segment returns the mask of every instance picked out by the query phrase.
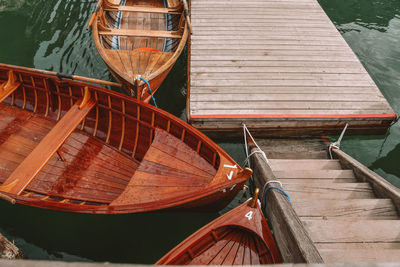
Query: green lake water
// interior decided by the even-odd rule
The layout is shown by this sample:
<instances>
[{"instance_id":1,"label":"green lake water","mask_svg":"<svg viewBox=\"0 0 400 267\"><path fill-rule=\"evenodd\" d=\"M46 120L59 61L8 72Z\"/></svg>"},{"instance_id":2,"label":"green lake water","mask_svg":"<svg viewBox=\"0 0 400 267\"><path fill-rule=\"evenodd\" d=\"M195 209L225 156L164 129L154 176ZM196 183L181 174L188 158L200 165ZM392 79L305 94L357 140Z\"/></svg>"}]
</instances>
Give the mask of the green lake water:
<instances>
[{"instance_id":1,"label":"green lake water","mask_svg":"<svg viewBox=\"0 0 400 267\"><path fill-rule=\"evenodd\" d=\"M218 213L163 213L116 215L109 216L66 213L8 204L0 201L0 232L16 243L29 258L37 259L99 261L135 263L153 263L176 244L197 229L218 216ZM86 30L86 24L97 1L63 0L0 0L0 62L110 80L111 76L96 50L90 32ZM322 6L350 46L360 59L397 114L400 114L400 0L319 0ZM400 123L395 123L385 136L346 136L342 142L342 149L384 177L393 184L400 188ZM155 96L159 106L185 120L186 80L186 54L185 51ZM240 163L245 159L241 140L233 141L222 138L217 142ZM235 200L227 209L237 205Z\"/></svg>"}]
</instances>

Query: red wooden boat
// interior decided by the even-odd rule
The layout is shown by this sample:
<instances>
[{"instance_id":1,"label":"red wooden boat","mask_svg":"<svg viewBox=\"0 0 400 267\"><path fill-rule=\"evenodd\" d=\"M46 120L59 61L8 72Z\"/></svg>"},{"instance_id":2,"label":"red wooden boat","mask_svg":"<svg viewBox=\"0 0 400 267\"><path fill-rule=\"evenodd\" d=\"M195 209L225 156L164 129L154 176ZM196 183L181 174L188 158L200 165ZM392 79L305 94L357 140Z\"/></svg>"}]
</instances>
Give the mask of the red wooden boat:
<instances>
[{"instance_id":1,"label":"red wooden boat","mask_svg":"<svg viewBox=\"0 0 400 267\"><path fill-rule=\"evenodd\" d=\"M27 205L66 211L104 214L141 212L165 209L210 209L215 210L223 207L236 195L251 174L251 169L242 169L217 145L196 129L166 112L124 95L89 84L67 79L63 79L51 72L0 64L0 112L2 118L0 124L0 196L4 199Z\"/></svg>"},{"instance_id":2,"label":"red wooden boat","mask_svg":"<svg viewBox=\"0 0 400 267\"><path fill-rule=\"evenodd\" d=\"M155 265L255 265L280 263L282 262L276 245L266 221L257 201L258 195L258 188L252 199L218 218L191 235L159 260Z\"/></svg>"},{"instance_id":3,"label":"red wooden boat","mask_svg":"<svg viewBox=\"0 0 400 267\"><path fill-rule=\"evenodd\" d=\"M142 101L148 102L151 97L150 92L154 93L159 87L171 69L182 52L189 34L182 1L176 0L104 0L99 0L97 4L97 10L88 25L93 25L93 36L96 48L111 72L121 83L130 95ZM149 82L151 89L148 88L143 78Z\"/></svg>"}]
</instances>

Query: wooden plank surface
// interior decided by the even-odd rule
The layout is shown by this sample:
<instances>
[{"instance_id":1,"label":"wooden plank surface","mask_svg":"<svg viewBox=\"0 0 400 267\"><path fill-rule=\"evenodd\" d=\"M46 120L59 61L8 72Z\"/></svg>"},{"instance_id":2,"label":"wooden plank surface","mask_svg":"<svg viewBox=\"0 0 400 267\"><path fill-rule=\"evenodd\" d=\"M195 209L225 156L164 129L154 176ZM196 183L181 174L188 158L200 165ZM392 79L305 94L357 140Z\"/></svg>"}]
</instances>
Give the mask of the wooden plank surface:
<instances>
[{"instance_id":1,"label":"wooden plank surface","mask_svg":"<svg viewBox=\"0 0 400 267\"><path fill-rule=\"evenodd\" d=\"M389 199L359 199L337 200L318 199L318 201L308 200L298 201L294 201L293 204L297 214L301 217L331 217L339 219L342 219L346 217L350 217L377 218L378 216L382 216L386 218L389 216L395 218L397 217L397 212L394 207L393 202Z\"/></svg>"},{"instance_id":2,"label":"wooden plank surface","mask_svg":"<svg viewBox=\"0 0 400 267\"><path fill-rule=\"evenodd\" d=\"M376 114L395 114L367 72L320 6L316 0L295 1L291 0L258 1L230 0L214 2L207 0L196 0L191 3L191 14L193 29L190 51L190 90L188 96L188 117L196 127L217 131L229 127L239 128L245 114L247 119L257 118L263 115L280 115L280 119L276 119L276 127L293 127L289 114L306 115L301 121L297 120L296 127L305 127L312 116L327 115L321 122L320 126L339 127L326 121L338 115L350 117L354 115L367 115L359 121L358 127L366 127L371 124L371 118L376 119Z\"/></svg>"},{"instance_id":3,"label":"wooden plank surface","mask_svg":"<svg viewBox=\"0 0 400 267\"><path fill-rule=\"evenodd\" d=\"M89 102L85 104L81 109L79 106L81 102L80 100L70 108L70 109L63 117L26 158L14 171L1 186L0 190L8 192L12 194L20 194L40 171L80 123L94 106L96 101L89 99Z\"/></svg>"},{"instance_id":4,"label":"wooden plank surface","mask_svg":"<svg viewBox=\"0 0 400 267\"><path fill-rule=\"evenodd\" d=\"M365 262L363 263L372 262L395 262L400 263L400 249L378 249L380 250L372 249L321 249L320 253L325 263L335 263L342 262L346 263L351 262Z\"/></svg>"},{"instance_id":5,"label":"wooden plank surface","mask_svg":"<svg viewBox=\"0 0 400 267\"><path fill-rule=\"evenodd\" d=\"M371 242L377 243L382 242L400 242L400 220L362 220L354 219L354 221L349 221L349 220L338 222L338 220L303 220L303 223L308 230L314 242L321 243L327 243L336 242L340 243Z\"/></svg>"}]
</instances>

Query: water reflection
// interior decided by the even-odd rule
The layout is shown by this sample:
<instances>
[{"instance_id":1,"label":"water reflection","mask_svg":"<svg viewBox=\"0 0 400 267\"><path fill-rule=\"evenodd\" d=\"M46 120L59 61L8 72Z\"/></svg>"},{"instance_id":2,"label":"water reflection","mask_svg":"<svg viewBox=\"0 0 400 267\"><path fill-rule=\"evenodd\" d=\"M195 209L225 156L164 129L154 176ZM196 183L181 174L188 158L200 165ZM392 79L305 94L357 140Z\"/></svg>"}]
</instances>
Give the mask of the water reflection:
<instances>
[{"instance_id":1,"label":"water reflection","mask_svg":"<svg viewBox=\"0 0 400 267\"><path fill-rule=\"evenodd\" d=\"M400 13L400 6L398 0L362 0L364 1L356 0L337 0L333 1L329 0L319 0L324 9L329 15L334 13L334 16L330 19L338 26L349 23L355 23L364 27L381 31L385 31L389 24L389 21Z\"/></svg>"},{"instance_id":2,"label":"water reflection","mask_svg":"<svg viewBox=\"0 0 400 267\"><path fill-rule=\"evenodd\" d=\"M28 257L36 259L45 258L49 259L76 260L84 260L141 263L153 263L190 234L218 216L216 213L159 213L112 215L92 215L60 212L35 208L19 205L12 205L0 202L0 214L7 214L7 216L1 216L1 227L4 234L12 240L16 237L15 241Z\"/></svg>"}]
</instances>

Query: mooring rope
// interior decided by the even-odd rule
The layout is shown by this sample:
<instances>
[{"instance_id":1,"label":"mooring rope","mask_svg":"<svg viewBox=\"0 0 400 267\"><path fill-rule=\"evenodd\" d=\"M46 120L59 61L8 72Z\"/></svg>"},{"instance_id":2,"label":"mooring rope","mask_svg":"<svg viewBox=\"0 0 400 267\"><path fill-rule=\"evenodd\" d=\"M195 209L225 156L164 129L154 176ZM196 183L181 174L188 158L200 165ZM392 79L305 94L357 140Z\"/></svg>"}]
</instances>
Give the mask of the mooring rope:
<instances>
[{"instance_id":1,"label":"mooring rope","mask_svg":"<svg viewBox=\"0 0 400 267\"><path fill-rule=\"evenodd\" d=\"M151 90L151 88L148 80L144 78L139 75L138 74L139 79L146 83L148 87L148 91L152 99L155 106L156 107L158 108L156 101ZM139 93L138 91L137 93Z\"/></svg>"},{"instance_id":2,"label":"mooring rope","mask_svg":"<svg viewBox=\"0 0 400 267\"><path fill-rule=\"evenodd\" d=\"M248 162L248 167L250 167L250 165L249 161L250 157L256 153L261 153L269 166L270 163L265 153L258 145L249 131L246 125L247 124L242 123L243 130L244 134L244 139L246 155L246 159L244 163L245 166ZM291 203L291 199L289 195L281 188L274 186L269 185L272 183L276 183L280 185L280 187L284 187L280 181L276 180L270 180L265 183L263 189L263 204L267 203L266 202L266 194L270 189L274 189L279 191L287 197ZM247 135L248 135L254 144L256 146L257 150L255 150L249 154L248 150Z\"/></svg>"},{"instance_id":3,"label":"mooring rope","mask_svg":"<svg viewBox=\"0 0 400 267\"><path fill-rule=\"evenodd\" d=\"M249 160L252 155L256 153L258 153L262 154L267 163L269 164L269 161L265 153L258 145L249 131L245 123L242 123L243 130L244 136L245 149L246 153L246 158L244 162L244 167L247 163L249 168L251 167L250 164ZM257 149L249 154L248 148L247 137L248 134L249 136L256 147Z\"/></svg>"},{"instance_id":4,"label":"mooring rope","mask_svg":"<svg viewBox=\"0 0 400 267\"><path fill-rule=\"evenodd\" d=\"M340 147L341 141L348 126L348 123L346 123L346 124L340 135L338 140L330 144L328 150L329 150L330 158L333 159L332 152L332 150L333 148L340 149Z\"/></svg>"}]
</instances>

